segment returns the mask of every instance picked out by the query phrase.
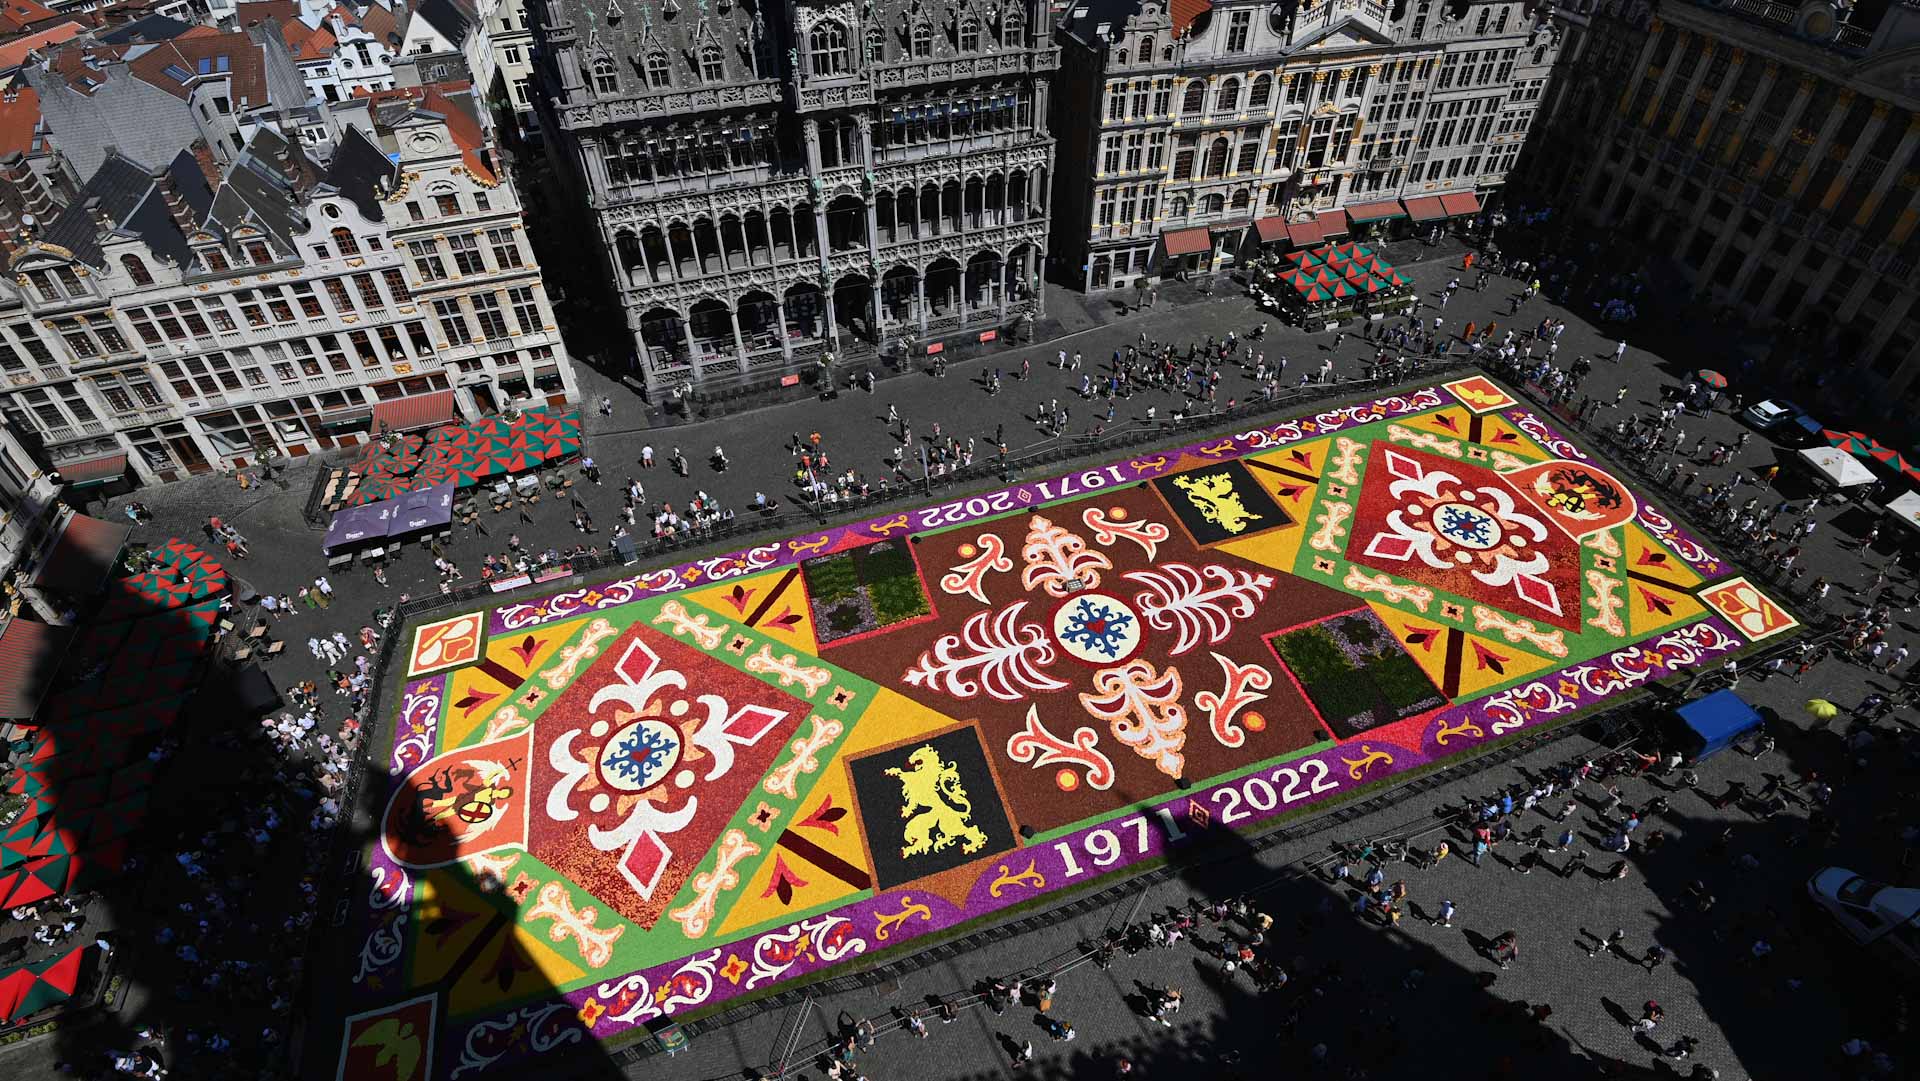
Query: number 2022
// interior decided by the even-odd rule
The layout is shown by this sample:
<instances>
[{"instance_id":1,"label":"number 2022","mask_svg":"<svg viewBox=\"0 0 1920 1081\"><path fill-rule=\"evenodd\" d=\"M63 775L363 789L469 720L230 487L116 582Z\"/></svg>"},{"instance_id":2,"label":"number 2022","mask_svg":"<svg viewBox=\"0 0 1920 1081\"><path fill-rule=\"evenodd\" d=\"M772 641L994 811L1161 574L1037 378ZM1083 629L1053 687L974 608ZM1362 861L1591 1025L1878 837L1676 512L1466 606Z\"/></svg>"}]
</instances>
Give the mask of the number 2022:
<instances>
[{"instance_id":1,"label":"number 2022","mask_svg":"<svg viewBox=\"0 0 1920 1081\"><path fill-rule=\"evenodd\" d=\"M1210 801L1221 805L1219 823L1230 826L1247 818L1253 812L1268 812L1283 803L1291 803L1338 789L1338 782L1329 777L1328 766L1319 760L1308 760L1297 766L1279 766L1266 778L1252 775L1238 784L1213 791ZM1103 828L1090 831L1080 843L1095 868L1115 866L1123 854L1123 842L1113 829ZM1150 824L1146 816L1135 816L1115 824L1119 830L1130 831L1134 856L1147 854ZM1157 807L1152 813L1166 833L1169 845L1185 840L1186 834L1169 810ZM1063 840L1053 845L1067 868L1065 877L1070 878L1085 874L1072 844ZM1277 794L1273 784L1282 785Z\"/></svg>"}]
</instances>

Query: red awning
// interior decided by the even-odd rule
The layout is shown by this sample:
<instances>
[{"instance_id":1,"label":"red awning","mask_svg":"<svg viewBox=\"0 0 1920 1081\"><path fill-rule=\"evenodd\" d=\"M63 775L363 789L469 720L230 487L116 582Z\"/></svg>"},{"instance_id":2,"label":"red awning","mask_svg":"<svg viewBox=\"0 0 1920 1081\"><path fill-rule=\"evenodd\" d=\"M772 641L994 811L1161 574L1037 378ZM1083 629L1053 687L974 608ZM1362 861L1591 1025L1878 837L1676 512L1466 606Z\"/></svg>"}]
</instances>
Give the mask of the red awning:
<instances>
[{"instance_id":1,"label":"red awning","mask_svg":"<svg viewBox=\"0 0 1920 1081\"><path fill-rule=\"evenodd\" d=\"M375 432L387 431L402 432L437 426L455 419L455 401L452 389L379 402L372 409L372 427Z\"/></svg>"},{"instance_id":2,"label":"red awning","mask_svg":"<svg viewBox=\"0 0 1920 1081\"><path fill-rule=\"evenodd\" d=\"M1254 223L1258 238L1261 243L1269 243L1285 238L1287 234L1287 227L1283 218L1275 216L1259 219Z\"/></svg>"},{"instance_id":3,"label":"red awning","mask_svg":"<svg viewBox=\"0 0 1920 1081\"><path fill-rule=\"evenodd\" d=\"M1447 216L1453 217L1470 216L1480 212L1480 205L1474 192L1456 192L1442 195L1440 200Z\"/></svg>"},{"instance_id":4,"label":"red awning","mask_svg":"<svg viewBox=\"0 0 1920 1081\"><path fill-rule=\"evenodd\" d=\"M81 485L116 480L126 472L128 460L126 454L121 453L99 458L62 465L57 469L65 483Z\"/></svg>"},{"instance_id":5,"label":"red awning","mask_svg":"<svg viewBox=\"0 0 1920 1081\"><path fill-rule=\"evenodd\" d=\"M1447 212L1438 197L1417 197L1403 200L1404 205L1410 218L1416 222L1421 222L1441 219L1447 217Z\"/></svg>"},{"instance_id":6,"label":"red awning","mask_svg":"<svg viewBox=\"0 0 1920 1081\"><path fill-rule=\"evenodd\" d=\"M131 524L118 524L75 513L68 517L57 540L33 578L32 585L64 593L79 600L89 597L100 589L118 557L132 528Z\"/></svg>"},{"instance_id":7,"label":"red awning","mask_svg":"<svg viewBox=\"0 0 1920 1081\"><path fill-rule=\"evenodd\" d=\"M1316 219L1305 222L1287 225L1287 232L1293 244L1300 247L1308 247L1320 243L1324 238L1321 225Z\"/></svg>"},{"instance_id":8,"label":"red awning","mask_svg":"<svg viewBox=\"0 0 1920 1081\"><path fill-rule=\"evenodd\" d=\"M1169 230L1163 234L1167 253L1171 258L1205 252L1211 250L1211 239L1209 231L1205 226L1180 230Z\"/></svg>"},{"instance_id":9,"label":"red awning","mask_svg":"<svg viewBox=\"0 0 1920 1081\"><path fill-rule=\"evenodd\" d=\"M1364 222L1405 217L1407 212L1397 202L1388 201L1359 204L1345 208L1350 219L1355 222Z\"/></svg>"},{"instance_id":10,"label":"red awning","mask_svg":"<svg viewBox=\"0 0 1920 1081\"><path fill-rule=\"evenodd\" d=\"M1347 234L1349 230L1347 213L1339 208L1319 213L1316 220L1321 229L1322 235L1328 237Z\"/></svg>"},{"instance_id":11,"label":"red awning","mask_svg":"<svg viewBox=\"0 0 1920 1081\"><path fill-rule=\"evenodd\" d=\"M25 720L32 717L49 688L77 628L59 627L16 617L0 628L0 719Z\"/></svg>"}]
</instances>

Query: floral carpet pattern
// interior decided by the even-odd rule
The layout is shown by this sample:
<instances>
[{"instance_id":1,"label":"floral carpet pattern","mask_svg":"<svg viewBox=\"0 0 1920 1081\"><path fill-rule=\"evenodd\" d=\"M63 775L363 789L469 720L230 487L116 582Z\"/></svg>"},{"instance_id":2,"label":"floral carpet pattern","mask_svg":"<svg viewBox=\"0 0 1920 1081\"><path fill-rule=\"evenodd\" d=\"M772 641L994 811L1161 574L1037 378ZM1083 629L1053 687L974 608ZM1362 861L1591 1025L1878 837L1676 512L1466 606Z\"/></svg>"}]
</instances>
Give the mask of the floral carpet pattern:
<instances>
[{"instance_id":1,"label":"floral carpet pattern","mask_svg":"<svg viewBox=\"0 0 1920 1081\"><path fill-rule=\"evenodd\" d=\"M528 1057L610 1038L791 982L1195 844L1212 830L1245 829L1530 727L1562 721L1606 698L1792 628L1785 611L1492 382L1478 377L1002 490L431 622L413 629L389 760L390 791L357 920L356 1012L341 1034L341 1078L429 1079L516 1075Z\"/></svg>"}]
</instances>

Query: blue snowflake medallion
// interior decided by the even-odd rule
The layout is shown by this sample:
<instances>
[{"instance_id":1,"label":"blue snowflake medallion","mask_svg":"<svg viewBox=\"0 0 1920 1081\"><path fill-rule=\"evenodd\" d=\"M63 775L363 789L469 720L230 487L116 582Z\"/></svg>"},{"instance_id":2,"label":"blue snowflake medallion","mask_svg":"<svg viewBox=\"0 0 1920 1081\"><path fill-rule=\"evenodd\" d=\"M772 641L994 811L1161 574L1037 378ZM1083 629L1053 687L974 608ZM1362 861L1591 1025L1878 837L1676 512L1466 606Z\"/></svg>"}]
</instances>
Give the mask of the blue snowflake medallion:
<instances>
[{"instance_id":1,"label":"blue snowflake medallion","mask_svg":"<svg viewBox=\"0 0 1920 1081\"><path fill-rule=\"evenodd\" d=\"M681 748L678 735L669 727L656 721L643 721L616 733L607 743L601 755L601 772L611 787L630 792L639 791L656 784L678 760Z\"/></svg>"},{"instance_id":2,"label":"blue snowflake medallion","mask_svg":"<svg viewBox=\"0 0 1920 1081\"><path fill-rule=\"evenodd\" d=\"M1082 597L1077 600L1065 616L1058 633L1063 641L1080 646L1085 651L1098 653L1109 659L1119 656L1132 643L1134 616L1107 603L1096 603L1090 598Z\"/></svg>"},{"instance_id":3,"label":"blue snowflake medallion","mask_svg":"<svg viewBox=\"0 0 1920 1081\"><path fill-rule=\"evenodd\" d=\"M1488 549L1499 543L1502 532L1499 525L1491 515L1481 509L1460 503L1444 503L1437 508L1433 520L1434 526L1443 537L1462 547L1478 550Z\"/></svg>"}]
</instances>

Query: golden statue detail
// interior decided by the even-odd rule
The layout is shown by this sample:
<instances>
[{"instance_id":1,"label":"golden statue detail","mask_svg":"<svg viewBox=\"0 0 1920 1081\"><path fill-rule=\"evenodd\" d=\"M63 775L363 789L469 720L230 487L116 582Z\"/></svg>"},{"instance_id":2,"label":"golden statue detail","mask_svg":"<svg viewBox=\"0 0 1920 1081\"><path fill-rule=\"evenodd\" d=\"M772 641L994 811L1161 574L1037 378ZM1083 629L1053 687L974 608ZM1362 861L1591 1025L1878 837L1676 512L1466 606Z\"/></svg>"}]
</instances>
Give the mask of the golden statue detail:
<instances>
[{"instance_id":1,"label":"golden statue detail","mask_svg":"<svg viewBox=\"0 0 1920 1081\"><path fill-rule=\"evenodd\" d=\"M940 851L960 841L963 854L979 852L988 841L984 833L971 823L971 803L954 763L942 760L932 745L923 745L909 754L910 769L888 768L885 775L900 779L903 796L902 818L908 820L904 830L903 858Z\"/></svg>"},{"instance_id":2,"label":"golden statue detail","mask_svg":"<svg viewBox=\"0 0 1920 1081\"><path fill-rule=\"evenodd\" d=\"M1202 476L1178 476L1173 483L1184 492L1188 500L1201 514L1204 520L1217 524L1228 533L1239 534L1252 522L1261 520L1263 516L1248 510L1243 503L1230 474L1224 472Z\"/></svg>"}]
</instances>

